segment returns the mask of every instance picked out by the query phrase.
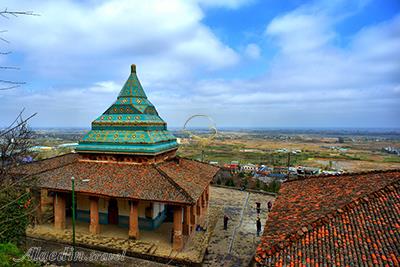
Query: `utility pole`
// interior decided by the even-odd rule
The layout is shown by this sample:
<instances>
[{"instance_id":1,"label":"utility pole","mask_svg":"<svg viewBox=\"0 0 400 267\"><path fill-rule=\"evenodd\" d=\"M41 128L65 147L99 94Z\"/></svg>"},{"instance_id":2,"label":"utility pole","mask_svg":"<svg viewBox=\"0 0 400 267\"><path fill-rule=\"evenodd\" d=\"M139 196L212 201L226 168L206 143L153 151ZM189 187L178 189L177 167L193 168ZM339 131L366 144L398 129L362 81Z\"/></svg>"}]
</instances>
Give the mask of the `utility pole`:
<instances>
[{"instance_id":1,"label":"utility pole","mask_svg":"<svg viewBox=\"0 0 400 267\"><path fill-rule=\"evenodd\" d=\"M72 244L73 248L72 255L72 261L76 260L75 259L75 179L72 175L71 179L72 185Z\"/></svg>"}]
</instances>

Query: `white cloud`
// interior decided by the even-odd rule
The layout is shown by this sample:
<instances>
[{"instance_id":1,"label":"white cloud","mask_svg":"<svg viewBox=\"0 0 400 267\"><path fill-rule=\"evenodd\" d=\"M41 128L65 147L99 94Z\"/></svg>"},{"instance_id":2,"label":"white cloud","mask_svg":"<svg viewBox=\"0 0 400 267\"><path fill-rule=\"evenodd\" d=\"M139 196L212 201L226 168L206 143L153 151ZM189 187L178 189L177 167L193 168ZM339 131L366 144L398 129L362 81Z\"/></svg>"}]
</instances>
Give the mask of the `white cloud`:
<instances>
[{"instance_id":1,"label":"white cloud","mask_svg":"<svg viewBox=\"0 0 400 267\"><path fill-rule=\"evenodd\" d=\"M254 0L194 0L197 2L207 7L223 7L232 9L236 9L242 6L251 4L252 3L256 1Z\"/></svg>"},{"instance_id":2,"label":"white cloud","mask_svg":"<svg viewBox=\"0 0 400 267\"><path fill-rule=\"evenodd\" d=\"M245 51L244 51L246 56L252 59L256 59L260 58L261 54L261 50L259 46L255 44L251 43L246 46Z\"/></svg>"},{"instance_id":3,"label":"white cloud","mask_svg":"<svg viewBox=\"0 0 400 267\"><path fill-rule=\"evenodd\" d=\"M201 21L203 17L203 12L195 2L180 0L163 1L159 0L138 1L124 0L116 0L81 3L63 0L59 1L22 1L6 3L9 8L34 10L40 17L23 17L6 21L4 27L10 31L8 37L12 43L13 50L24 55L31 71L47 78L60 78L69 79L73 78L93 80L99 75L107 74L110 79L120 78L124 75L126 67L135 62L139 66L143 76L155 81L160 79L182 77L189 75L196 70L218 69L234 65L238 62L239 58L238 54L228 46L222 43ZM189 63L191 68L186 68Z\"/></svg>"},{"instance_id":4,"label":"white cloud","mask_svg":"<svg viewBox=\"0 0 400 267\"><path fill-rule=\"evenodd\" d=\"M337 16L338 7L330 5L304 6L276 17L267 25L262 41L275 45L278 51L268 62L268 68L261 76L248 79L226 79L207 76L210 71L236 66L240 72L242 66L235 65L239 60L239 55L231 48L220 41L210 29L202 23L203 11L195 1L174 1L164 9L156 1L135 3L134 8L126 1L99 2L93 6L92 2L83 6L64 1L60 2L36 2L38 13L45 14L38 18L20 19L10 29L13 45L27 57L26 67L30 67L33 73L43 75L49 80L84 81L81 85L67 85L50 90L45 89L32 92L22 89L4 93L1 98L0 114L14 114L24 105L30 112L39 111L40 121L36 118L35 124L43 126L86 126L114 101L129 72L129 64L137 63L139 76L149 98L169 125L181 126L190 115L204 113L211 115L219 126L399 126L398 117L400 113L399 103L400 65L400 16L379 24L366 26L351 38L348 44L339 44L340 36L336 29L337 23L344 23L353 10L346 10L346 16ZM244 51L244 55L251 58L261 58L261 50L256 44L248 44ZM68 16L59 16L68 9Z\"/></svg>"},{"instance_id":5,"label":"white cloud","mask_svg":"<svg viewBox=\"0 0 400 267\"><path fill-rule=\"evenodd\" d=\"M113 81L101 81L103 82L98 82L94 84L94 86L89 88L89 91L96 92L105 93L114 92L118 92L121 90L121 86L117 84Z\"/></svg>"}]
</instances>

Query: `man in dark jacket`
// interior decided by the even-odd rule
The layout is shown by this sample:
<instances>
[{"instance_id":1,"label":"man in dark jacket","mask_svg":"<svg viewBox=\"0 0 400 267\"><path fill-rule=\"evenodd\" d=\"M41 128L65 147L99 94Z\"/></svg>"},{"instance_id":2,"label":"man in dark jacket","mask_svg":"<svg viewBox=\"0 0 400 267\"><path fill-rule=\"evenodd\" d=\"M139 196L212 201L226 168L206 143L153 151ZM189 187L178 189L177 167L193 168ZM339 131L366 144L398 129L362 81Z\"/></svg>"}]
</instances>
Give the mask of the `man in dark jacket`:
<instances>
[{"instance_id":1,"label":"man in dark jacket","mask_svg":"<svg viewBox=\"0 0 400 267\"><path fill-rule=\"evenodd\" d=\"M224 230L227 230L228 223L229 219L229 218L225 213L224 218Z\"/></svg>"},{"instance_id":2,"label":"man in dark jacket","mask_svg":"<svg viewBox=\"0 0 400 267\"><path fill-rule=\"evenodd\" d=\"M256 225L257 229L257 236L259 236L261 231L261 226L262 228L261 222L259 217L257 217Z\"/></svg>"}]
</instances>

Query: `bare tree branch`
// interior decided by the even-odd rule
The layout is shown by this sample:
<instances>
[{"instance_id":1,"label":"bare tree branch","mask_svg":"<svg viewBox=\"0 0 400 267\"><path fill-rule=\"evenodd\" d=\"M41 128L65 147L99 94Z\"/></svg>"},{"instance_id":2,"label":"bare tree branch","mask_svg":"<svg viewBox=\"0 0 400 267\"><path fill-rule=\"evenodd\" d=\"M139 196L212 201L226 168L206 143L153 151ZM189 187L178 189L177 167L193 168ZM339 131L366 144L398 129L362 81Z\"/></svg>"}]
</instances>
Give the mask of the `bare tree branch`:
<instances>
[{"instance_id":1,"label":"bare tree branch","mask_svg":"<svg viewBox=\"0 0 400 267\"><path fill-rule=\"evenodd\" d=\"M0 40L7 43L10 43L8 40L1 37L0 36Z\"/></svg>"},{"instance_id":2,"label":"bare tree branch","mask_svg":"<svg viewBox=\"0 0 400 267\"><path fill-rule=\"evenodd\" d=\"M36 14L32 11L10 11L6 8L2 11L0 11L0 16L4 18L9 19L10 16L17 17L21 15L32 16L39 16L39 14ZM4 86L0 87L0 91L15 89L26 82L16 82L4 80L0 80L0 83L10 84L10 86ZM0 69L7 70L19 70L19 68L14 67L0 66ZM11 43L6 39L0 36L0 41L2 41L6 43ZM12 52L0 52L0 55L7 55L11 53ZM0 30L0 34L3 33L7 32L7 30Z\"/></svg>"},{"instance_id":3,"label":"bare tree branch","mask_svg":"<svg viewBox=\"0 0 400 267\"><path fill-rule=\"evenodd\" d=\"M20 87L20 85L14 85L16 86L12 86L0 88L0 91L2 91L14 89Z\"/></svg>"},{"instance_id":4,"label":"bare tree branch","mask_svg":"<svg viewBox=\"0 0 400 267\"><path fill-rule=\"evenodd\" d=\"M13 89L19 87L24 84L27 84L24 82L19 82L4 80L0 80L0 83L9 84L11 85L6 87L2 87L1 86L0 91Z\"/></svg>"},{"instance_id":5,"label":"bare tree branch","mask_svg":"<svg viewBox=\"0 0 400 267\"><path fill-rule=\"evenodd\" d=\"M4 66L0 66L0 69L11 70L20 70L20 68L16 67Z\"/></svg>"},{"instance_id":6,"label":"bare tree branch","mask_svg":"<svg viewBox=\"0 0 400 267\"><path fill-rule=\"evenodd\" d=\"M0 132L0 137L1 137L5 135L19 127L26 123L27 121L36 115L38 114L36 113L33 114L27 118L22 120L16 125L11 128L4 130L6 131Z\"/></svg>"},{"instance_id":7,"label":"bare tree branch","mask_svg":"<svg viewBox=\"0 0 400 267\"><path fill-rule=\"evenodd\" d=\"M25 84L25 82L18 82L6 80L1 80L0 78L0 83L14 84L18 85Z\"/></svg>"},{"instance_id":8,"label":"bare tree branch","mask_svg":"<svg viewBox=\"0 0 400 267\"><path fill-rule=\"evenodd\" d=\"M8 11L7 7L5 10L1 11L0 12L0 16L1 16L8 19L10 15L16 17L18 17L20 15L37 16L41 16L38 14L33 13L33 11Z\"/></svg>"}]
</instances>

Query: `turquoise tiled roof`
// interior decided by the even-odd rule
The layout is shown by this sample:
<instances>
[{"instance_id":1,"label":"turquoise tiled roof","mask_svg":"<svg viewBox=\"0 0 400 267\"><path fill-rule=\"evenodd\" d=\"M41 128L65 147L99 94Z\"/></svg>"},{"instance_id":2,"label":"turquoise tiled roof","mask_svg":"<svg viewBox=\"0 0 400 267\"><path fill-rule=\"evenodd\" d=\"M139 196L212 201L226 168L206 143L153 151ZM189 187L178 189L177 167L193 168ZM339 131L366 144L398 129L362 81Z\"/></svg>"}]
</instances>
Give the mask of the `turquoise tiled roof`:
<instances>
[{"instance_id":1,"label":"turquoise tiled roof","mask_svg":"<svg viewBox=\"0 0 400 267\"><path fill-rule=\"evenodd\" d=\"M167 125L159 116L154 106L148 99L140 83L136 74L136 65L131 65L131 74L120 92L116 101L100 116L92 122L92 128L82 139L76 149L79 152L86 152L115 153L153 155L176 149L178 146L176 139L167 129Z\"/></svg>"}]
</instances>

